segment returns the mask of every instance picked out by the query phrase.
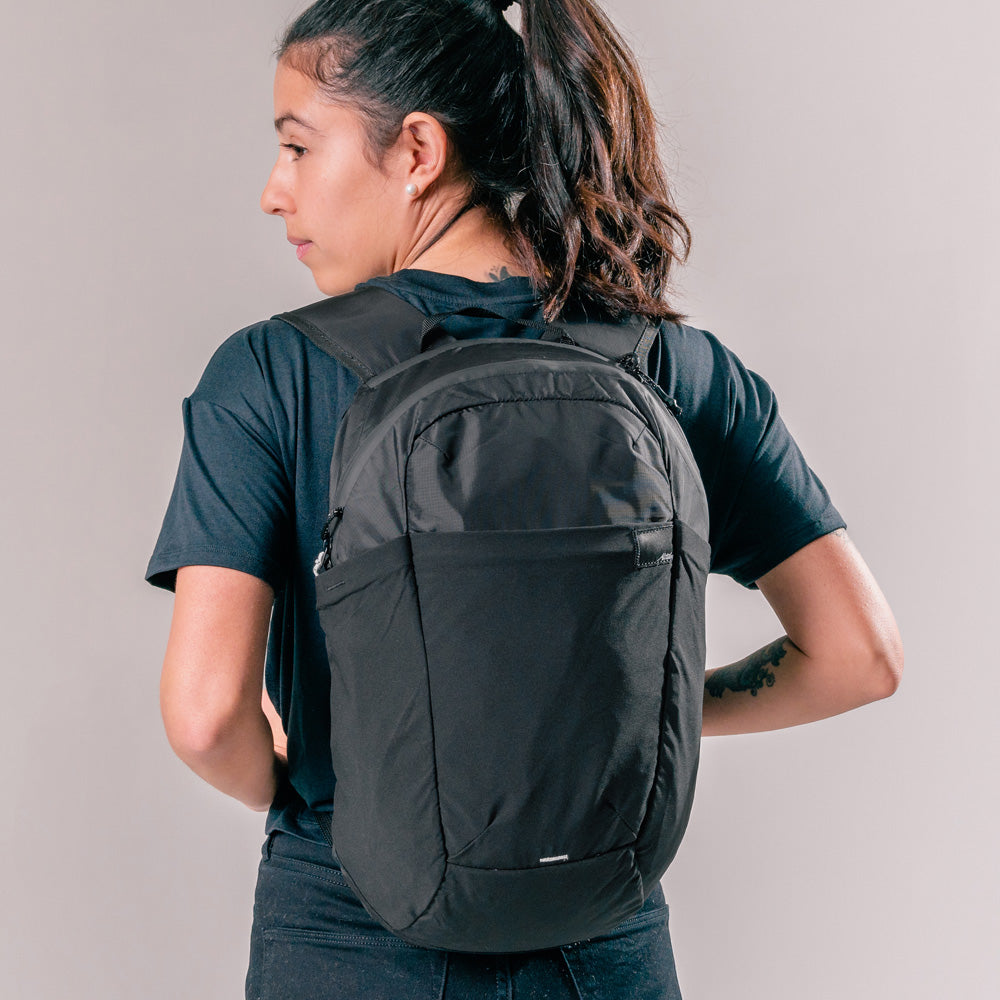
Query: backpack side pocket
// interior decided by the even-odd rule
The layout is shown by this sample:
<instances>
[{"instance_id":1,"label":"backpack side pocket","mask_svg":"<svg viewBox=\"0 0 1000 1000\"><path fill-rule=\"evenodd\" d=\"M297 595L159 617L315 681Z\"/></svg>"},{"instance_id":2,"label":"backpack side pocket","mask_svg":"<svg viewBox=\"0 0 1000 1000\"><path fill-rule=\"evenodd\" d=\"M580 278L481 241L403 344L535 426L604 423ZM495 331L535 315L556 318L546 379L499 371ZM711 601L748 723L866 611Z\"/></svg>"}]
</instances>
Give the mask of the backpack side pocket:
<instances>
[{"instance_id":1,"label":"backpack side pocket","mask_svg":"<svg viewBox=\"0 0 1000 1000\"><path fill-rule=\"evenodd\" d=\"M424 647L420 627L409 538L404 535L323 572L316 579L318 613L325 632L330 669L331 752L335 779L332 837L342 869L370 912L391 928L409 925L427 906L443 880L445 859L440 821Z\"/></svg>"}]
</instances>

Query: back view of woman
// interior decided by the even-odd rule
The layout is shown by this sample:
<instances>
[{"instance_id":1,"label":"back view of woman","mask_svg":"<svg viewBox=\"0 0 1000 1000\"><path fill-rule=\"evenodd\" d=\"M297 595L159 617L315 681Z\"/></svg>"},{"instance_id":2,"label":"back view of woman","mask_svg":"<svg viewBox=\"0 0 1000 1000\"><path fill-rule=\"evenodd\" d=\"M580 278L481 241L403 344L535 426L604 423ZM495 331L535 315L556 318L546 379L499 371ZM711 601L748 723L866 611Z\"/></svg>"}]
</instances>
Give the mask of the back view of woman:
<instances>
[{"instance_id":1,"label":"back view of woman","mask_svg":"<svg viewBox=\"0 0 1000 1000\"><path fill-rule=\"evenodd\" d=\"M700 470L709 503L711 568L763 593L788 633L748 657L706 673L703 735L760 731L817 720L889 695L898 683L903 653L892 615L827 492L786 430L770 387L710 333L685 326L668 301L670 269L687 254L691 235L672 203L656 151L655 122L633 57L592 0L523 0L520 34L505 19L501 0L327 0L313 5L290 26L279 48L274 113L280 150L262 198L263 210L284 220L287 238L325 296L349 294L359 285L380 287L430 315L478 305L511 320L619 320L636 313L658 324L649 373L681 406L680 422ZM666 905L658 885L638 912L609 934L557 948L507 955L474 955L419 948L396 937L371 918L345 882L323 833L337 781L329 749L329 668L316 610L312 569L327 511L330 457L338 424L358 387L357 377L285 322L274 318L239 331L220 346L183 409L185 437L177 480L146 578L175 592L174 614L160 688L164 724L173 749L200 777L267 816L255 902L246 997L406 999L505 997L679 998ZM455 337L495 336L506 323L455 315L445 327Z\"/></svg>"}]
</instances>

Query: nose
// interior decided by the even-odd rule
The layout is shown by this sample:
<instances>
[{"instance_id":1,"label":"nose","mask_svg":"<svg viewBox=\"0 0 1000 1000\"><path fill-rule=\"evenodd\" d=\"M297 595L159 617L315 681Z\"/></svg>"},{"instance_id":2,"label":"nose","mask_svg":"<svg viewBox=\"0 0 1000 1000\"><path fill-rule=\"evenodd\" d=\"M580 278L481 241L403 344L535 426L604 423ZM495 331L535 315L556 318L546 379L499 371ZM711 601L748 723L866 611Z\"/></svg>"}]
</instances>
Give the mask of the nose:
<instances>
[{"instance_id":1,"label":"nose","mask_svg":"<svg viewBox=\"0 0 1000 1000\"><path fill-rule=\"evenodd\" d=\"M273 168L261 195L260 208L267 214L280 215L292 211L293 207L290 191L282 176L280 161Z\"/></svg>"}]
</instances>

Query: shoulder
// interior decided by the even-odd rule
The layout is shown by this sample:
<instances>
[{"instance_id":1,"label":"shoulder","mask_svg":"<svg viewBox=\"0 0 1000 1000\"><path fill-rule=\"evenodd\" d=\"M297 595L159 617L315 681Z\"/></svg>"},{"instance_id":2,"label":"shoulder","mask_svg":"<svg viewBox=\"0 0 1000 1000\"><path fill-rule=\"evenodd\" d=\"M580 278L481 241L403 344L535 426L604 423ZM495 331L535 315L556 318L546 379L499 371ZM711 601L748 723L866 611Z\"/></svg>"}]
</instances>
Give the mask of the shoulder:
<instances>
[{"instance_id":1,"label":"shoulder","mask_svg":"<svg viewBox=\"0 0 1000 1000\"><path fill-rule=\"evenodd\" d=\"M657 366L656 377L665 390L677 400L683 410L681 423L710 423L725 434L736 423L749 416L766 422L772 415L776 404L770 387L763 377L746 366L737 354L712 332L682 323L663 322L659 334L659 356L650 360Z\"/></svg>"},{"instance_id":2,"label":"shoulder","mask_svg":"<svg viewBox=\"0 0 1000 1000\"><path fill-rule=\"evenodd\" d=\"M195 401L213 402L225 406L238 405L249 397L277 388L284 377L303 368L307 347L306 337L284 320L271 318L240 329L223 341L213 353L191 398Z\"/></svg>"},{"instance_id":3,"label":"shoulder","mask_svg":"<svg viewBox=\"0 0 1000 1000\"><path fill-rule=\"evenodd\" d=\"M279 315L242 328L223 341L212 355L190 399L191 404L213 404L236 413L273 411L281 422L291 419L293 414L317 398L335 399L352 396L357 386L357 377L345 365L321 349L298 329Z\"/></svg>"}]
</instances>

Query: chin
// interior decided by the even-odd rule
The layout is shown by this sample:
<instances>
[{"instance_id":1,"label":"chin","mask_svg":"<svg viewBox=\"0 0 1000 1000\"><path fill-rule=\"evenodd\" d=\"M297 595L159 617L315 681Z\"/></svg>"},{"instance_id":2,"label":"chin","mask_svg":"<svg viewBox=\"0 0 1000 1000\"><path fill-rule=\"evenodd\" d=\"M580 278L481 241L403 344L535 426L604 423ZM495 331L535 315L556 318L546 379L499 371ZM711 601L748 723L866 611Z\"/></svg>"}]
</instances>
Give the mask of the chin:
<instances>
[{"instance_id":1,"label":"chin","mask_svg":"<svg viewBox=\"0 0 1000 1000\"><path fill-rule=\"evenodd\" d=\"M376 272L368 273L355 272L347 273L342 271L338 273L325 273L319 274L314 272L313 277L319 291L329 297L340 295L353 291L357 284L376 276Z\"/></svg>"},{"instance_id":2,"label":"chin","mask_svg":"<svg viewBox=\"0 0 1000 1000\"><path fill-rule=\"evenodd\" d=\"M342 294L353 289L355 283L351 284L344 280L335 280L328 278L314 278L318 290L324 295L330 297Z\"/></svg>"}]
</instances>

